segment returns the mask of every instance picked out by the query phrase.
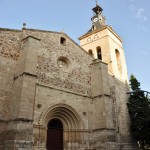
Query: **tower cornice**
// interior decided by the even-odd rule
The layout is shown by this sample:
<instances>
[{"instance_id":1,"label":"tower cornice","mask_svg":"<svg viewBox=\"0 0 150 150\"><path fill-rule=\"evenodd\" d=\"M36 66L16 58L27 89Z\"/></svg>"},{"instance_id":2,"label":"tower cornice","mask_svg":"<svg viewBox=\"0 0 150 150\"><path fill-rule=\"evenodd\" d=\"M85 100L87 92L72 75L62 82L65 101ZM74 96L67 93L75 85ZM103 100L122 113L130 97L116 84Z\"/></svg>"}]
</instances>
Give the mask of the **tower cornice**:
<instances>
[{"instance_id":1,"label":"tower cornice","mask_svg":"<svg viewBox=\"0 0 150 150\"><path fill-rule=\"evenodd\" d=\"M99 32L103 30L107 29L121 41L119 42L123 42L122 38L113 30L111 26L106 25L102 27L98 29L97 29L85 34L78 38L80 40L85 39L83 38L89 37L89 36Z\"/></svg>"}]
</instances>

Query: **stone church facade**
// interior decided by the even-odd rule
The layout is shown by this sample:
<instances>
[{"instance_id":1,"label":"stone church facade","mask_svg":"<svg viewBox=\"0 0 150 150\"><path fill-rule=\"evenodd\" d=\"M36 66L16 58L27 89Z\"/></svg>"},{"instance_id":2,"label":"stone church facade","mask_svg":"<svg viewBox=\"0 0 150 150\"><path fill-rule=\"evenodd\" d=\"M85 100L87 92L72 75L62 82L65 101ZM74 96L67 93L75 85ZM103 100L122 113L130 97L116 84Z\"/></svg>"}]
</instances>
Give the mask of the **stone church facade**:
<instances>
[{"instance_id":1,"label":"stone church facade","mask_svg":"<svg viewBox=\"0 0 150 150\"><path fill-rule=\"evenodd\" d=\"M24 28L19 30L0 28L0 150L89 150L136 150L136 148L130 134L129 127L129 119L127 107L128 95L126 94L129 90L127 72L123 47L121 38L115 33L111 27L105 24L105 19L102 13L102 8L98 5L93 8L94 14L92 18L92 28L84 35L79 38L81 47L75 43L69 36L62 32L55 32Z\"/></svg>"}]
</instances>

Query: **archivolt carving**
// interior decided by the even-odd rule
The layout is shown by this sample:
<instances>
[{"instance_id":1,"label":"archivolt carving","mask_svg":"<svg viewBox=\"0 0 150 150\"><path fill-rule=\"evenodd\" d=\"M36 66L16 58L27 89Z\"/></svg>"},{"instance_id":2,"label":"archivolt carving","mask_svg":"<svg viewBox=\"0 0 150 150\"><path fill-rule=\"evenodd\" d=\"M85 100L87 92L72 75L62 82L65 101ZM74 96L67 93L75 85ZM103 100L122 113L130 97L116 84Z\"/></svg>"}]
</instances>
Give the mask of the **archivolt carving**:
<instances>
[{"instance_id":1,"label":"archivolt carving","mask_svg":"<svg viewBox=\"0 0 150 150\"><path fill-rule=\"evenodd\" d=\"M64 128L65 129L83 129L82 122L79 116L75 110L71 107L65 104L57 104L52 106L48 108L47 108L45 112L43 112L39 120L39 125L43 125L43 126L47 127L48 122L52 119L56 118L62 121Z\"/></svg>"}]
</instances>

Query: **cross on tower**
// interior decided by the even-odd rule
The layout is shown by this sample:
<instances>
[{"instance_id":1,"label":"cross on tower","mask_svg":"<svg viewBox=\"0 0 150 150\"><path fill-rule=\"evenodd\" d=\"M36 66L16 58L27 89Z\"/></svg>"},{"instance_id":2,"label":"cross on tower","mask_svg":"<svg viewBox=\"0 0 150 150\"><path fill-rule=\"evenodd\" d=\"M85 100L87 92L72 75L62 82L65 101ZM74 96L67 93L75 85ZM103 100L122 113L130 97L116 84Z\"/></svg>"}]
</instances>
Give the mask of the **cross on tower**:
<instances>
[{"instance_id":1,"label":"cross on tower","mask_svg":"<svg viewBox=\"0 0 150 150\"><path fill-rule=\"evenodd\" d=\"M96 0L95 0L96 4L97 5L98 5L98 1Z\"/></svg>"}]
</instances>

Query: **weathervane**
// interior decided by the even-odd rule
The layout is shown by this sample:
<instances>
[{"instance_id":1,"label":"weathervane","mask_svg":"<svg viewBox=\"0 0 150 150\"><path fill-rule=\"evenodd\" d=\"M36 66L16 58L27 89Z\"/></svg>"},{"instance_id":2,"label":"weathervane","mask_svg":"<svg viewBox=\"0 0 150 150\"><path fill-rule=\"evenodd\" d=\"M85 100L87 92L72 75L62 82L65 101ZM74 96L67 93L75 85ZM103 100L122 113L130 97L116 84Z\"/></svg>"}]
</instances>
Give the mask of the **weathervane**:
<instances>
[{"instance_id":1,"label":"weathervane","mask_svg":"<svg viewBox=\"0 0 150 150\"><path fill-rule=\"evenodd\" d=\"M96 4L97 6L98 4L98 0L95 0Z\"/></svg>"}]
</instances>

